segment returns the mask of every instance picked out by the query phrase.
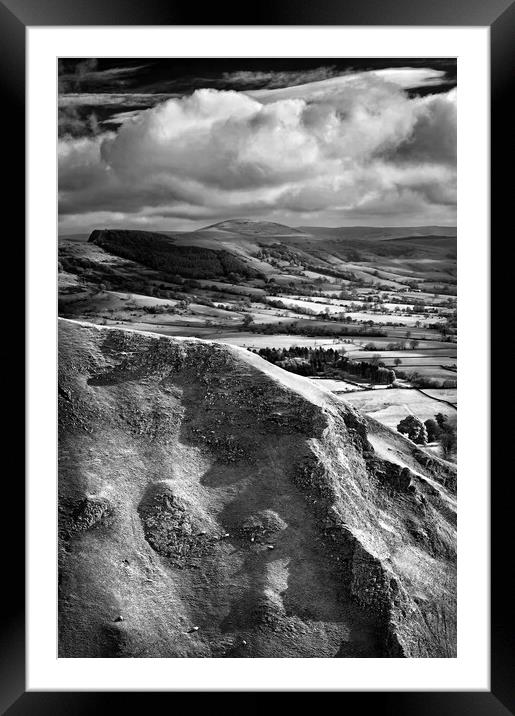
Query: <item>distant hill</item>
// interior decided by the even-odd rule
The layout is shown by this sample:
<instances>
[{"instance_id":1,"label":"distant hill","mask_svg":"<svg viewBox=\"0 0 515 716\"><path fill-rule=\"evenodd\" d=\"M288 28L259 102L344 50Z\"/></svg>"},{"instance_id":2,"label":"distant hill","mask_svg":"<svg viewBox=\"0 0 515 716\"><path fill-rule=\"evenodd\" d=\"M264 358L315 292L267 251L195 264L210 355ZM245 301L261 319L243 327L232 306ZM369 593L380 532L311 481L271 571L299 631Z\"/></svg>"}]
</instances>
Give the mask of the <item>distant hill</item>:
<instances>
[{"instance_id":1,"label":"distant hill","mask_svg":"<svg viewBox=\"0 0 515 716\"><path fill-rule=\"evenodd\" d=\"M301 235L305 233L301 230L297 229L278 223L266 221L254 221L247 219L234 219L217 223L206 227L200 231L215 229L220 231L253 236L259 235L266 236L280 236Z\"/></svg>"},{"instance_id":2,"label":"distant hill","mask_svg":"<svg viewBox=\"0 0 515 716\"><path fill-rule=\"evenodd\" d=\"M399 238L410 237L443 236L456 237L457 232L456 227L440 227L436 226L418 227L365 227L361 226L332 228L327 227L302 226L298 229L306 234L310 234L314 236L322 238L343 239L357 239L380 240L397 239Z\"/></svg>"},{"instance_id":3,"label":"distant hill","mask_svg":"<svg viewBox=\"0 0 515 716\"><path fill-rule=\"evenodd\" d=\"M64 233L59 235L59 241L64 241L62 240L81 242L88 241L90 234L85 233L68 234Z\"/></svg>"},{"instance_id":4,"label":"distant hill","mask_svg":"<svg viewBox=\"0 0 515 716\"><path fill-rule=\"evenodd\" d=\"M305 232L273 222L255 222L245 219L237 219L218 223L195 231L178 233L104 229L92 232L89 241L114 255L137 262L155 270L188 278L204 278L223 279L231 275L246 278L269 277L279 273L286 260L298 267L336 277L347 278L351 270L359 278L370 282L373 270L385 269L384 281L402 279L402 262L409 260L409 271L424 277L430 271L435 280L446 280L456 273L456 245L455 230L439 227L394 228L360 227L347 227L338 229L305 227Z\"/></svg>"},{"instance_id":5,"label":"distant hill","mask_svg":"<svg viewBox=\"0 0 515 716\"><path fill-rule=\"evenodd\" d=\"M94 230L88 241L111 253L160 271L188 278L223 278L235 273L249 278L256 273L235 255L225 250L219 250L192 245L178 245L168 236L155 232L128 230Z\"/></svg>"}]
</instances>

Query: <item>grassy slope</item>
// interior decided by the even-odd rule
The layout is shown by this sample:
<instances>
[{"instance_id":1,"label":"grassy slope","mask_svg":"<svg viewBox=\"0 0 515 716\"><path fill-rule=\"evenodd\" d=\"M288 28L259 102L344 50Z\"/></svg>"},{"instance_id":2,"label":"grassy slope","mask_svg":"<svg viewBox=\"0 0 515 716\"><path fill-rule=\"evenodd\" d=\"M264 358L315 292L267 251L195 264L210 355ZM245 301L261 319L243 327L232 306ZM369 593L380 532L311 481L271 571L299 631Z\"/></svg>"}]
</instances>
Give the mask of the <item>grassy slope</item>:
<instances>
[{"instance_id":1,"label":"grassy slope","mask_svg":"<svg viewBox=\"0 0 515 716\"><path fill-rule=\"evenodd\" d=\"M396 389L374 389L376 390L352 393L347 399L354 407L390 427L395 428L401 419L409 415L414 415L422 421L433 418L435 414L440 412L454 420L456 416L456 408L422 393L416 390ZM438 399L438 391L433 391L433 395Z\"/></svg>"},{"instance_id":2,"label":"grassy slope","mask_svg":"<svg viewBox=\"0 0 515 716\"><path fill-rule=\"evenodd\" d=\"M378 229L363 231L358 228L350 229L322 229L315 227L303 231L271 222L249 222L229 221L194 231L181 234L165 232L160 234L148 232L97 232L105 237L92 239L111 251L117 242L124 245L124 250L129 250L127 244L131 236L137 236L139 243L152 237L158 241L166 238L168 249L177 251L189 247L194 250L227 251L233 256L244 258L244 265L258 273L273 274L281 271L270 271L270 265L256 258L259 248L280 245L316 266L346 271L352 269L356 277L373 282L372 273L379 267L384 268L380 273L383 284L396 288L402 285L397 282L397 276L402 279L408 268L410 276L433 277L437 280L447 278L455 265L456 244L455 231L451 229L445 238L424 234L424 229L418 229L419 233L408 233L408 230L393 232L387 229ZM350 250L359 251L360 261L372 263L370 268L366 264L352 265ZM432 231L434 227L430 227L425 231Z\"/></svg>"},{"instance_id":3,"label":"grassy slope","mask_svg":"<svg viewBox=\"0 0 515 716\"><path fill-rule=\"evenodd\" d=\"M407 441L395 436L395 445L411 467L404 470L372 450L365 437L365 422L345 403L305 379L282 371L245 350L188 339L174 339L60 320L60 415L60 656L328 657L333 656L452 656L455 652L455 514L452 496L442 485L453 468L414 454ZM394 438L382 429L382 443Z\"/></svg>"}]
</instances>

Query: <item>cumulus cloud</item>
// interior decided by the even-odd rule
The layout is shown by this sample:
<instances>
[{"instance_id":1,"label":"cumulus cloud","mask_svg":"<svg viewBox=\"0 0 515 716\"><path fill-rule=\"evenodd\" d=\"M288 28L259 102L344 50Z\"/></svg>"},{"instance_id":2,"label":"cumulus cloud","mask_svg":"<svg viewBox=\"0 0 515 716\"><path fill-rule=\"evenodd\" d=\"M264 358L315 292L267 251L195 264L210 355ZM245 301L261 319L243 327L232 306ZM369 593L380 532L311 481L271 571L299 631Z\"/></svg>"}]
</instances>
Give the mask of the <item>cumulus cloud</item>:
<instances>
[{"instance_id":1,"label":"cumulus cloud","mask_svg":"<svg viewBox=\"0 0 515 716\"><path fill-rule=\"evenodd\" d=\"M440 70L425 68L391 68L375 70L332 76L313 78L307 84L297 83L291 86L273 88L269 87L251 91L247 93L263 102L277 101L283 99L301 98L307 101L338 101L338 95L344 95L350 90L361 84L367 86L377 81L384 85L388 85L406 90L429 87L436 87L445 83L446 72Z\"/></svg>"},{"instance_id":2,"label":"cumulus cloud","mask_svg":"<svg viewBox=\"0 0 515 716\"><path fill-rule=\"evenodd\" d=\"M66 137L60 143L59 167L60 213L66 226L78 225L94 215L135 226L173 227L175 218L193 222L242 215L280 220L340 224L359 219L397 216L399 223L453 223L455 215L456 91L410 98L404 90L409 82L438 81L439 72L413 69L409 78L394 70L355 74L313 82L306 86L247 93L202 88L189 96L169 99L126 119L118 131L77 139Z\"/></svg>"},{"instance_id":3,"label":"cumulus cloud","mask_svg":"<svg viewBox=\"0 0 515 716\"><path fill-rule=\"evenodd\" d=\"M154 106L172 97L176 97L179 95L147 93L87 93L83 92L77 93L61 93L58 98L58 129L60 137L72 136L79 137L98 133L98 125L115 125L122 124L130 117L136 116L140 111ZM107 109L108 115L106 119L98 121L97 111L104 113Z\"/></svg>"}]
</instances>

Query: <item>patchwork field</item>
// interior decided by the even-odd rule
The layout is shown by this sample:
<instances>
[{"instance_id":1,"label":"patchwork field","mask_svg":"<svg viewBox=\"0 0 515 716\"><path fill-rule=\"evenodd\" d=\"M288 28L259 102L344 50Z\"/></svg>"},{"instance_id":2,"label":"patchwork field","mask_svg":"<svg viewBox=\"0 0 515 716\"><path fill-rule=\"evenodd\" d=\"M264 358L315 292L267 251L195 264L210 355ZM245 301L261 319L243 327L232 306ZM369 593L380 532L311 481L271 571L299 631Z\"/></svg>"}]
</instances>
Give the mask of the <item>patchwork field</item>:
<instances>
[{"instance_id":1,"label":"patchwork field","mask_svg":"<svg viewBox=\"0 0 515 716\"><path fill-rule=\"evenodd\" d=\"M416 389L401 389L389 388L355 392L346 396L346 400L355 407L389 427L395 428L401 419L409 415L413 415L423 421L433 417L438 413L444 414L451 420L455 420L457 412L455 408L442 401L438 396L439 391L432 391L432 397Z\"/></svg>"},{"instance_id":2,"label":"patchwork field","mask_svg":"<svg viewBox=\"0 0 515 716\"><path fill-rule=\"evenodd\" d=\"M320 227L287 227L272 223L233 220L188 233L96 230L89 236L64 237L59 244L59 315L100 324L172 336L189 336L247 348L288 371L303 375L329 390L339 393L366 413L392 428L409 413L425 421L437 412L456 417L456 231L435 227L407 229L327 229Z\"/></svg>"}]
</instances>

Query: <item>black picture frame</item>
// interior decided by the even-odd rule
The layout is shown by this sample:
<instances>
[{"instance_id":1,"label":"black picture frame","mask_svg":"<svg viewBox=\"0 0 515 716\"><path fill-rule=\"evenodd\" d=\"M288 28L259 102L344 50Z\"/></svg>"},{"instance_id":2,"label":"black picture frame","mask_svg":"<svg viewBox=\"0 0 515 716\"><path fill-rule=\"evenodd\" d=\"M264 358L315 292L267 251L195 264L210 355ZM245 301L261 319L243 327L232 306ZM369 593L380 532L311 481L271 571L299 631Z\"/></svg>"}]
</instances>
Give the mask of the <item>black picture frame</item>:
<instances>
[{"instance_id":1,"label":"black picture frame","mask_svg":"<svg viewBox=\"0 0 515 716\"><path fill-rule=\"evenodd\" d=\"M196 5L162 0L81 0L0 0L0 87L4 105L3 121L10 145L16 149L14 162L9 162L5 201L19 240L23 228L25 183L25 39L27 26L116 25L371 25L489 26L491 35L491 235L497 233L497 253L501 251L501 231L510 230L513 164L509 151L513 122L509 107L513 92L515 5L507 0L364 0L352 3L333 0L264 2L237 8L214 5L200 11ZM511 565L513 485L510 469L501 467L500 449L506 443L501 425L492 434L492 456L491 577L491 692L339 692L340 709L371 709L400 716L459 715L504 716L515 713L514 612L510 587ZM19 521L10 526L3 520L3 574L7 577L2 592L6 603L2 611L0 646L0 710L13 716L31 713L66 714L88 714L121 706L120 699L129 697L131 707L146 706L151 695L169 699L172 694L25 691L25 620L24 531ZM25 498L23 478L9 474L8 503L18 506L17 515L21 515ZM498 262L492 301L500 305L502 286L510 285L507 262ZM264 694L259 693L252 705L260 706ZM491 249L492 263L496 253Z\"/></svg>"}]
</instances>

